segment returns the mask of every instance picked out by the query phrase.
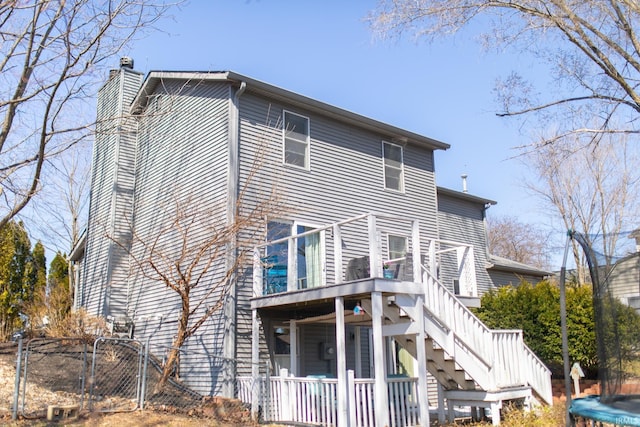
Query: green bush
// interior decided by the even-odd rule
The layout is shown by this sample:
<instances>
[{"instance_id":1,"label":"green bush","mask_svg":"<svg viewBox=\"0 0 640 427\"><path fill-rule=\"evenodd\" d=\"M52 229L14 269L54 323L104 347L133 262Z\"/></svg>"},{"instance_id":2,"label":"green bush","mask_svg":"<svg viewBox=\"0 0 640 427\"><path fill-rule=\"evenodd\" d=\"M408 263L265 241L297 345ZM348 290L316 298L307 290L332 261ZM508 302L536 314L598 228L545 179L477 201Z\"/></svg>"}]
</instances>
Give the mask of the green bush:
<instances>
[{"instance_id":1,"label":"green bush","mask_svg":"<svg viewBox=\"0 0 640 427\"><path fill-rule=\"evenodd\" d=\"M552 371L554 376L562 377L563 368L561 328L560 319L560 294L558 286L548 281L542 281L535 285L523 281L518 287L509 286L501 287L484 294L481 300L481 307L474 310L475 314L492 329L522 329L525 342ZM566 291L569 352L571 363L578 362L589 377L594 377L597 371L597 359L592 292L590 285L567 285Z\"/></svg>"}]
</instances>

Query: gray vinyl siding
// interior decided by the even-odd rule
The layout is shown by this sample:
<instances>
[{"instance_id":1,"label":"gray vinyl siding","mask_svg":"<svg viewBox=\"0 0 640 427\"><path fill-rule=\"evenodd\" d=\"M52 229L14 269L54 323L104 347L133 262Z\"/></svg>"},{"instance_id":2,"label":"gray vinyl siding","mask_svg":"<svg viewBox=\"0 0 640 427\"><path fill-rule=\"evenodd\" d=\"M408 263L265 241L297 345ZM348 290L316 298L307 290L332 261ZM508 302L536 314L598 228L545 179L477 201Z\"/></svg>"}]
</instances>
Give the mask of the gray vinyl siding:
<instances>
[{"instance_id":1,"label":"gray vinyl siding","mask_svg":"<svg viewBox=\"0 0 640 427\"><path fill-rule=\"evenodd\" d=\"M136 172L135 233L143 243L161 235L158 231L177 215L176 207L199 210L200 214L206 213L206 224L226 222L227 185L229 88L226 84L195 84L191 87L180 82L168 81L159 87L140 119ZM167 289L162 283L150 279L136 269L132 270L129 313L141 327L136 334L139 339L151 338L152 353L163 354L175 334L180 307L180 302L176 293ZM196 335L188 340L182 351L180 370L183 380L196 391L205 394L216 394L221 386L218 375L228 367L221 357L224 320L221 309L201 327ZM217 287L193 318L201 315L206 308L216 303L221 293L219 285L224 273L224 256L220 256L191 295L192 306L203 299L210 288ZM189 235L189 244L196 244L208 238L212 229L204 227ZM135 256L144 257L144 247L134 242L133 252ZM174 244L174 256L179 253L180 238Z\"/></svg>"},{"instance_id":2,"label":"gray vinyl siding","mask_svg":"<svg viewBox=\"0 0 640 427\"><path fill-rule=\"evenodd\" d=\"M135 136L135 121L123 114L124 108L130 104L140 85L142 77L139 73L124 68L114 73L100 91L98 97L98 110L96 139L93 152L88 232L87 237L86 259L83 270L82 288L78 297L78 303L94 315L111 315L120 316L125 314L127 269L127 254L112 240L118 240L126 246L128 236L127 232L131 215L130 210L134 183L133 176Z\"/></svg>"},{"instance_id":3,"label":"gray vinyl siding","mask_svg":"<svg viewBox=\"0 0 640 427\"><path fill-rule=\"evenodd\" d=\"M382 155L382 141L392 139L387 135L383 135L360 129L304 109L268 100L252 94L249 89L240 99L240 187L244 186L257 153L264 153L264 162L252 184L268 193L273 185L288 207L280 219L290 219L312 225L324 225L369 212L380 212L418 218L420 222L422 236L436 237L437 229L433 151L409 144L404 147L404 171L405 193L384 189L384 181ZM282 134L281 125L283 109L310 118L310 170L284 165L282 159ZM249 300L252 295L252 284L250 278L238 284L238 331L237 358L251 358L250 321ZM332 272L327 272L328 279L332 278ZM366 238L366 234L359 233L361 237ZM327 255L331 256L330 248Z\"/></svg>"},{"instance_id":4,"label":"gray vinyl siding","mask_svg":"<svg viewBox=\"0 0 640 427\"><path fill-rule=\"evenodd\" d=\"M538 276L527 275L521 274L517 274L513 272L490 269L488 272L493 284L493 286L497 287L510 285L511 286L517 286L523 281L533 284L535 284L539 282L541 278Z\"/></svg>"},{"instance_id":5,"label":"gray vinyl siding","mask_svg":"<svg viewBox=\"0 0 640 427\"><path fill-rule=\"evenodd\" d=\"M619 261L608 277L608 290L612 296L622 301L626 304L629 304L629 298L638 298L640 295L640 253L636 252L623 260Z\"/></svg>"},{"instance_id":6,"label":"gray vinyl siding","mask_svg":"<svg viewBox=\"0 0 640 427\"><path fill-rule=\"evenodd\" d=\"M176 331L180 302L176 294L143 274L134 261L144 259L145 249L141 243L158 236L162 225L175 214L175 200L181 206L195 206L209 211L209 219L225 223L230 196L227 192L228 177L230 117L232 88L228 83L167 81L157 86L134 124L117 137L106 132L96 144L92 182L91 219L84 283L92 283L83 297L84 305L92 308L96 314L105 314L100 305L107 300L112 310L123 311L134 322L136 339L149 340L152 354L161 360L167 352ZM420 219L422 238L435 238L437 234L437 213L433 150L407 142L404 146L404 193L384 189L382 141L394 142L392 136L358 128L337 119L257 96L249 89L240 97L239 144L239 188L244 191L245 207L249 207L275 187L287 209L269 218L295 220L310 225L323 225L369 212L378 212ZM181 380L202 394L215 394L220 391L222 374L231 367L222 357L225 328L229 323L220 309L183 347L180 366ZM280 124L283 109L310 118L310 170L284 165L282 161L282 132ZM236 356L238 374L245 375L250 372L252 326L250 300L253 295L250 266L238 272ZM301 340L301 357L307 373L335 373L335 361L320 360L318 346L321 341L335 342L335 327L331 325L305 325ZM131 257L119 257L97 230L105 224L119 231L119 239L131 238ZM193 291L192 301L196 301L218 283L224 271L224 257L220 257L202 281L206 286ZM367 248L366 221L346 233L347 237L358 236L345 251L345 257L355 257L359 248ZM119 107L113 105L115 82L109 81L102 93L101 115ZM259 228L247 230L239 237L244 249L264 240L264 231ZM364 376L369 374L369 341L364 327L361 344ZM383 233L409 233L408 223L382 222ZM105 300L106 277L113 278L112 295ZM191 243L205 239L207 231L203 229L189 238ZM127 195L113 199L112 191L116 182ZM221 293L215 290L201 310L216 302ZM248 182L256 158L263 158L252 181ZM260 349L267 348L262 331ZM355 360L350 356L348 367L354 369ZM348 343L352 355L357 343ZM116 159L120 152L127 159Z\"/></svg>"},{"instance_id":7,"label":"gray vinyl siding","mask_svg":"<svg viewBox=\"0 0 640 427\"><path fill-rule=\"evenodd\" d=\"M486 269L487 265L487 249L485 226L483 216L484 204L453 197L448 195L438 194L438 215L440 235L441 239L464 243L473 245L478 295L479 297L493 286ZM456 262L455 253L450 253L447 262L442 259L440 273L442 282L453 292L453 281L458 278L455 269Z\"/></svg>"}]
</instances>

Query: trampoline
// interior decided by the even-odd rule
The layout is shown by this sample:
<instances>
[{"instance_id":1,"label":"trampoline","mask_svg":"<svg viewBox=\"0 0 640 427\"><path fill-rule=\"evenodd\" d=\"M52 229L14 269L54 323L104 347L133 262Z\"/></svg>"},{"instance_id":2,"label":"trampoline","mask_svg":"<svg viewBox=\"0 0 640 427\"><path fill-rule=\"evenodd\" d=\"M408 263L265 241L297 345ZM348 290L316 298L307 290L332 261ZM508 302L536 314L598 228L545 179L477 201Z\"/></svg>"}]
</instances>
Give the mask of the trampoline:
<instances>
[{"instance_id":1,"label":"trampoline","mask_svg":"<svg viewBox=\"0 0 640 427\"><path fill-rule=\"evenodd\" d=\"M591 396L573 399L569 410L574 418L581 418L599 422L609 423L618 426L636 426L640 427L640 402L640 396L636 396L622 395L616 402L615 398L607 404L601 403L599 396Z\"/></svg>"},{"instance_id":2,"label":"trampoline","mask_svg":"<svg viewBox=\"0 0 640 427\"><path fill-rule=\"evenodd\" d=\"M640 298L640 230L631 232L602 235L582 234L570 230L569 237L582 247L589 268L593 289L594 322L595 326L598 362L599 395L572 399L567 411L573 423L579 419L595 422L611 424L617 426L640 426L640 310L635 302ZM565 360L565 369L569 365ZM564 276L560 279L564 284Z\"/></svg>"}]
</instances>

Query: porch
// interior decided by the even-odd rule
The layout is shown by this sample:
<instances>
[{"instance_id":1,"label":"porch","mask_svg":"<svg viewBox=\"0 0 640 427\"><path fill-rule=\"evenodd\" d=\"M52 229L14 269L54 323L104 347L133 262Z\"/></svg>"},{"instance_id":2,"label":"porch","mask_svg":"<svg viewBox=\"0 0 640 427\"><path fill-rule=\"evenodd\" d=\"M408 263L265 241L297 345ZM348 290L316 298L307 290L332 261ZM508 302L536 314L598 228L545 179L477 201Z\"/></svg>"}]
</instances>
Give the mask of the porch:
<instances>
[{"instance_id":1,"label":"porch","mask_svg":"<svg viewBox=\"0 0 640 427\"><path fill-rule=\"evenodd\" d=\"M258 384L254 385L250 377L239 377L239 398L244 402L250 402L252 397L251 390L256 386L260 391L260 406L264 422L287 422L331 426L338 426L338 380L334 378L303 378L290 376L286 369L282 369L278 376L269 376L261 377ZM417 389L417 378L387 378L387 387L389 399L388 406L391 427L412 426L420 426L418 414ZM372 403L374 398L374 380L367 378L355 378L353 370L347 371L348 407L354 409L349 411L349 426L362 427L375 425L375 409Z\"/></svg>"},{"instance_id":2,"label":"porch","mask_svg":"<svg viewBox=\"0 0 640 427\"><path fill-rule=\"evenodd\" d=\"M276 239L255 248L253 270L254 297L251 301L253 326L252 341L253 366L251 396L244 397L256 415L259 410L272 421L316 422L322 425L353 426L399 426L430 425L429 397L437 407L439 420L443 422L455 404L491 409L494 424L500 424L499 410L504 400L522 400L528 406L534 399L551 404L550 373L524 344L521 331L490 331L476 318L462 301L477 305L473 246L422 237L418 220L373 214L366 214L323 227L303 229L294 225L288 235L270 234ZM332 335L326 339L331 351L331 375L319 375L310 368L312 350L300 356L298 329L320 324L331 325ZM283 361L287 371L278 370L279 377L260 376L257 368L261 346L260 323L273 362ZM274 325L289 328L289 354L276 354L268 336ZM347 340L347 330L368 330L370 364L368 373L363 364L362 341ZM399 357L411 358L413 369L406 378L397 377ZM444 279L455 285L450 290L442 284ZM391 388L397 383L399 392Z\"/></svg>"}]
</instances>

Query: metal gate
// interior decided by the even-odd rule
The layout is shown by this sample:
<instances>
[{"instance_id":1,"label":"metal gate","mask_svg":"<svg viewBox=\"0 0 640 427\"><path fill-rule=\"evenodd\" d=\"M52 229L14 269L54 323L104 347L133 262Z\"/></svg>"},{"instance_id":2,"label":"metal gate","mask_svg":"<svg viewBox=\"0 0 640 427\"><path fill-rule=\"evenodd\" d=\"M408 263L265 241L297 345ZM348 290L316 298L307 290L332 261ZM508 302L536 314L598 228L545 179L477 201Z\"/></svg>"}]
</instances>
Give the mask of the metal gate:
<instances>
[{"instance_id":1,"label":"metal gate","mask_svg":"<svg viewBox=\"0 0 640 427\"><path fill-rule=\"evenodd\" d=\"M16 386L14 400L14 416L19 411L25 418L42 418L46 416L49 406L72 406L82 409L85 402L89 360L87 356L90 347L80 339L33 339L27 342L18 360Z\"/></svg>"},{"instance_id":2,"label":"metal gate","mask_svg":"<svg viewBox=\"0 0 640 427\"><path fill-rule=\"evenodd\" d=\"M144 351L144 346L137 340L117 338L102 338L96 340L93 347L93 358L92 363L89 407L89 411L133 411L140 406L142 370L142 363Z\"/></svg>"},{"instance_id":3,"label":"metal gate","mask_svg":"<svg viewBox=\"0 0 640 427\"><path fill-rule=\"evenodd\" d=\"M14 395L13 415L15 419L19 413L26 418L44 418L52 408L71 408L78 411L86 410L95 411L133 411L141 406L144 345L136 340L117 338L98 338L92 345L82 339L31 339L24 346L20 343Z\"/></svg>"}]
</instances>

